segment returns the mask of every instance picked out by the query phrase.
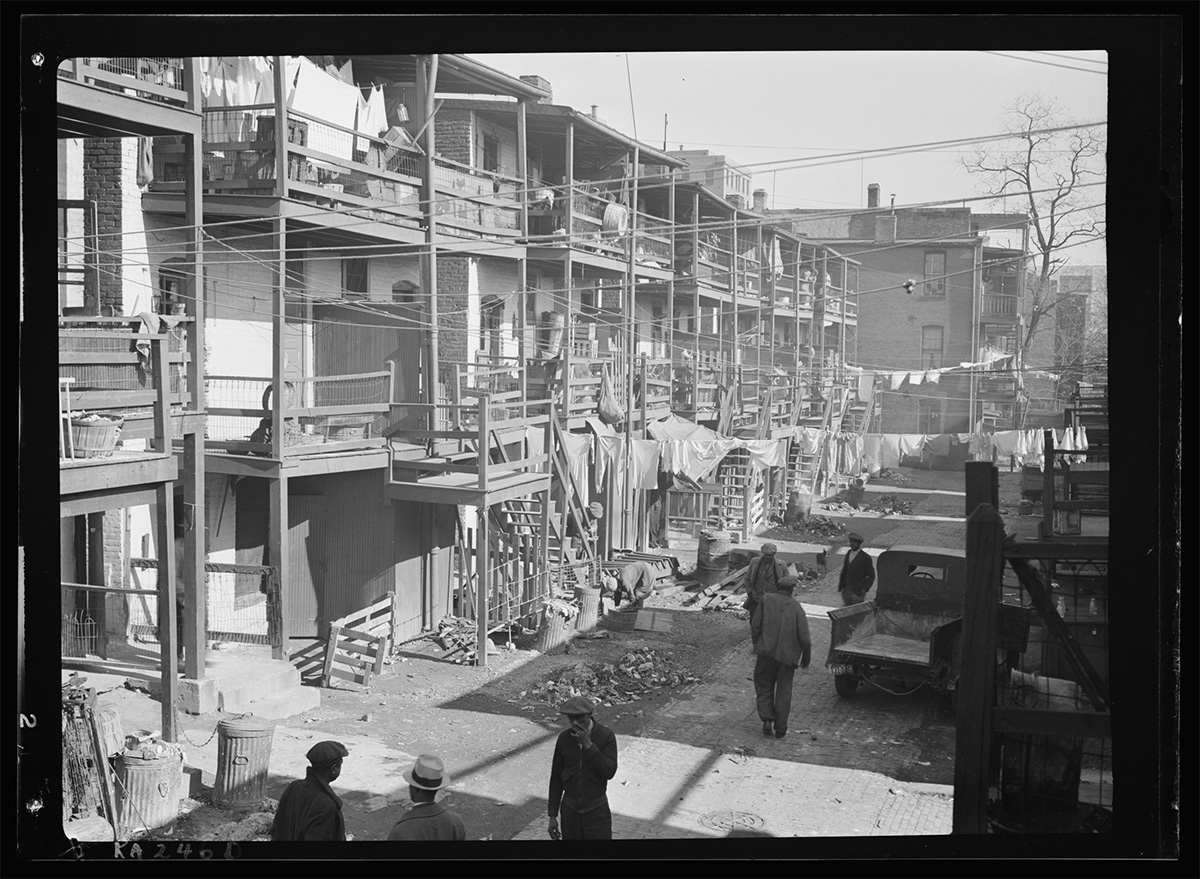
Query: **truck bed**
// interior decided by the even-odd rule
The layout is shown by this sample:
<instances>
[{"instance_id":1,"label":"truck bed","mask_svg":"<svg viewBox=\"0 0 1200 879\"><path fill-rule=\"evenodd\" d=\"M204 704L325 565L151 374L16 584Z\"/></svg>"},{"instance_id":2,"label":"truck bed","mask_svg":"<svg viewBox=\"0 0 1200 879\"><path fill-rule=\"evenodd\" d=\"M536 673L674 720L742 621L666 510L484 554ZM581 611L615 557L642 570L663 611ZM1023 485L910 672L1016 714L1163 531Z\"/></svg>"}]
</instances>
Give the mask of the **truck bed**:
<instances>
[{"instance_id":1,"label":"truck bed","mask_svg":"<svg viewBox=\"0 0 1200 879\"><path fill-rule=\"evenodd\" d=\"M866 659L896 662L930 669L930 642L903 638L894 635L875 633L852 639L834 648L839 652L862 657Z\"/></svg>"}]
</instances>

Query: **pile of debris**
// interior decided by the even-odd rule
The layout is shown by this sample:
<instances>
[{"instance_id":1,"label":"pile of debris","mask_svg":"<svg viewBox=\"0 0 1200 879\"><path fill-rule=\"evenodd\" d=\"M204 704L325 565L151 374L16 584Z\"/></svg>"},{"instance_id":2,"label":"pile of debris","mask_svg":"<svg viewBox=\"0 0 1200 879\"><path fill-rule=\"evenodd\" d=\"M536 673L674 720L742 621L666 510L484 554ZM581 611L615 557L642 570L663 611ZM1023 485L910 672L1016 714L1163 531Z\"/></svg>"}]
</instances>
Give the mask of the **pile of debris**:
<instances>
[{"instance_id":1,"label":"pile of debris","mask_svg":"<svg viewBox=\"0 0 1200 879\"><path fill-rule=\"evenodd\" d=\"M912 513L912 503L900 500L896 495L890 494L882 494L864 509L881 513L885 515L894 514L903 514L907 515Z\"/></svg>"},{"instance_id":2,"label":"pile of debris","mask_svg":"<svg viewBox=\"0 0 1200 879\"><path fill-rule=\"evenodd\" d=\"M847 502L836 500L818 502L820 507L828 511L852 514L858 510L858 507Z\"/></svg>"},{"instance_id":3,"label":"pile of debris","mask_svg":"<svg viewBox=\"0 0 1200 879\"><path fill-rule=\"evenodd\" d=\"M910 483L914 481L912 477L906 475L894 469L883 468L875 479L886 480L899 484Z\"/></svg>"},{"instance_id":4,"label":"pile of debris","mask_svg":"<svg viewBox=\"0 0 1200 879\"><path fill-rule=\"evenodd\" d=\"M450 660L459 664L470 665L475 664L477 651L477 628L474 620L456 617L445 617L439 622L437 632L430 637L446 651L441 658ZM513 637L523 633L523 629L519 624L513 623L508 643L511 650ZM498 653L499 649L488 639L488 655Z\"/></svg>"},{"instance_id":5,"label":"pile of debris","mask_svg":"<svg viewBox=\"0 0 1200 879\"><path fill-rule=\"evenodd\" d=\"M638 648L627 653L616 663L591 664L582 662L560 670L551 678L519 693L519 698L556 705L573 696L584 696L606 707L640 700L645 693L665 687L676 687L682 684L695 682L699 679L675 664L671 652L661 653L649 648Z\"/></svg>"},{"instance_id":6,"label":"pile of debris","mask_svg":"<svg viewBox=\"0 0 1200 879\"><path fill-rule=\"evenodd\" d=\"M817 515L810 515L806 521L796 521L792 526L792 530L799 533L829 538L843 536L846 532L846 527L839 521L829 517Z\"/></svg>"}]
</instances>

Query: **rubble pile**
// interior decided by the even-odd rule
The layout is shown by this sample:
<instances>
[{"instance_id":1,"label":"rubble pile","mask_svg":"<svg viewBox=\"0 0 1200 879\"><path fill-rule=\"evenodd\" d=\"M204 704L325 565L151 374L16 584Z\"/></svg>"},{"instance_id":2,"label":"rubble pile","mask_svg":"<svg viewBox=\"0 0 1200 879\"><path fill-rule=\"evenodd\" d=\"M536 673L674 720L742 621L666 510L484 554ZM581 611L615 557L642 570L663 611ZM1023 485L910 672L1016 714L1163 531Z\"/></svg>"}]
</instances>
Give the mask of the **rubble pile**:
<instances>
[{"instance_id":1,"label":"rubble pile","mask_svg":"<svg viewBox=\"0 0 1200 879\"><path fill-rule=\"evenodd\" d=\"M578 663L560 670L552 677L519 694L519 698L556 705L573 696L584 696L606 707L640 700L644 694L665 687L673 688L686 683L693 683L699 680L675 663L670 652L662 653L649 648L638 648L627 653L616 663Z\"/></svg>"},{"instance_id":2,"label":"rubble pile","mask_svg":"<svg viewBox=\"0 0 1200 879\"><path fill-rule=\"evenodd\" d=\"M912 477L906 475L894 469L888 469L886 468L881 470L877 478L881 480L887 480L899 484L910 483L914 481Z\"/></svg>"},{"instance_id":3,"label":"rubble pile","mask_svg":"<svg viewBox=\"0 0 1200 879\"><path fill-rule=\"evenodd\" d=\"M912 514L912 503L900 500L896 495L890 494L884 494L875 499L871 504L864 507L864 509L885 514Z\"/></svg>"},{"instance_id":4,"label":"rubble pile","mask_svg":"<svg viewBox=\"0 0 1200 879\"><path fill-rule=\"evenodd\" d=\"M829 517L817 515L810 515L806 521L798 521L792 524L792 530L798 533L828 538L843 536L846 532L846 528L841 522Z\"/></svg>"}]
</instances>

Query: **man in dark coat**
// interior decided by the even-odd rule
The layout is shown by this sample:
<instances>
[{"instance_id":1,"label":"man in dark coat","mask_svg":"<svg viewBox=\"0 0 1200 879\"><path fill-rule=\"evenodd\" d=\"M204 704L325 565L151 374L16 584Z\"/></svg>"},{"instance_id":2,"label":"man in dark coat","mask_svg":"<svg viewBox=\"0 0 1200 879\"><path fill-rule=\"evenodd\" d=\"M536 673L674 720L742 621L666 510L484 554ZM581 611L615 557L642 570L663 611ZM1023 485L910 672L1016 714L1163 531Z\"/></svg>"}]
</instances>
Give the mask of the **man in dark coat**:
<instances>
[{"instance_id":1,"label":"man in dark coat","mask_svg":"<svg viewBox=\"0 0 1200 879\"><path fill-rule=\"evenodd\" d=\"M761 601L764 594L775 591L777 585L786 575L786 566L776 558L777 547L774 543L763 543L759 556L749 562L745 582L746 598L743 605L752 619L756 608Z\"/></svg>"},{"instance_id":2,"label":"man in dark coat","mask_svg":"<svg viewBox=\"0 0 1200 879\"><path fill-rule=\"evenodd\" d=\"M341 743L334 741L322 741L313 746L306 755L311 765L306 772L306 778L290 783L281 796L272 828L272 841L347 841L341 798L331 790L330 783L339 777L343 758L350 754Z\"/></svg>"},{"instance_id":3,"label":"man in dark coat","mask_svg":"<svg viewBox=\"0 0 1200 879\"><path fill-rule=\"evenodd\" d=\"M436 801L438 791L448 786L451 782L450 776L444 772L443 761L435 755L423 754L418 757L413 767L402 775L409 784L409 794L414 806L401 817L389 833L388 841L460 841L466 839L465 826L461 816Z\"/></svg>"},{"instance_id":4,"label":"man in dark coat","mask_svg":"<svg viewBox=\"0 0 1200 879\"><path fill-rule=\"evenodd\" d=\"M842 597L845 607L862 602L875 580L875 571L873 563L868 553L861 549L863 541L862 535L856 532L852 532L847 535L850 547L840 572L838 590Z\"/></svg>"},{"instance_id":5,"label":"man in dark coat","mask_svg":"<svg viewBox=\"0 0 1200 879\"><path fill-rule=\"evenodd\" d=\"M794 674L797 667L807 669L811 656L811 638L805 611L793 597L796 578L785 577L779 581L777 589L764 595L751 620L754 651L757 656L753 678L755 687L757 710L762 721L764 734L782 738L786 733L790 711Z\"/></svg>"},{"instance_id":6,"label":"man in dark coat","mask_svg":"<svg viewBox=\"0 0 1200 879\"><path fill-rule=\"evenodd\" d=\"M569 727L558 735L553 756L548 799L548 834L553 839L612 839L612 818L606 794L607 782L613 778L617 770L617 747L615 735L612 730L593 721L594 706L586 697L578 696L569 699L560 707L559 713L567 717ZM561 830L559 824L560 808L562 821Z\"/></svg>"}]
</instances>

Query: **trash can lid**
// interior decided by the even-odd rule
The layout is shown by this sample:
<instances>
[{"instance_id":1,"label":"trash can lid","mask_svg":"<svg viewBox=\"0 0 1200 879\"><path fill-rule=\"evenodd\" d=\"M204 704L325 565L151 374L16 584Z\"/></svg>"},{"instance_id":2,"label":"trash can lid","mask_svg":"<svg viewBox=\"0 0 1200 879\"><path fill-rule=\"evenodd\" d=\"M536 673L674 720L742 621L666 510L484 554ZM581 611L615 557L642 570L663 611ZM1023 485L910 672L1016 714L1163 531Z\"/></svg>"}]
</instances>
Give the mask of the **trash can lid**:
<instances>
[{"instance_id":1,"label":"trash can lid","mask_svg":"<svg viewBox=\"0 0 1200 879\"><path fill-rule=\"evenodd\" d=\"M273 730L276 724L271 720L250 715L241 717L221 720L218 725L219 729L226 732L235 734L240 733L244 734L259 733Z\"/></svg>"}]
</instances>

